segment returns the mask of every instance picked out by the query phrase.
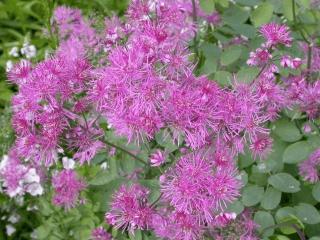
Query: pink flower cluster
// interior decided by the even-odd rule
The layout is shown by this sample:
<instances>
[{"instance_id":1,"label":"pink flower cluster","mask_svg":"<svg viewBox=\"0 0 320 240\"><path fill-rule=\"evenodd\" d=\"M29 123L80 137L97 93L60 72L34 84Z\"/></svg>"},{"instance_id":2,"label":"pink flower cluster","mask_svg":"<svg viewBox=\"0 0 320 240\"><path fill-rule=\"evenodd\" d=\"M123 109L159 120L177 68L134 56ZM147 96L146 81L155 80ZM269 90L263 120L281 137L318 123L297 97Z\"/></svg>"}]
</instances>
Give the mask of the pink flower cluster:
<instances>
[{"instance_id":1,"label":"pink flower cluster","mask_svg":"<svg viewBox=\"0 0 320 240\"><path fill-rule=\"evenodd\" d=\"M155 134L162 130L170 132L174 142L186 148L177 150L179 157L176 162L170 162L165 152L159 149L150 156L150 165L154 167L171 164L160 177L160 196L156 202L150 203L148 199L150 191L138 184L122 186L115 193L105 218L109 225L134 233L136 229L146 230L152 229L158 237L173 240L187 240L200 239L206 233L218 239L226 239L226 232L231 229L233 236L242 239L257 239L255 234L256 226L246 212L239 216L226 212L227 206L239 197L241 185L234 158L247 146L254 158L264 158L271 152L272 142L266 123L276 119L283 108L297 104L312 118L318 116L320 108L320 84L306 82L303 77L289 77L283 85L277 83L276 75L279 70L272 55L279 45L290 46L292 41L288 27L274 23L263 25L260 31L266 42L249 55L248 65L260 67L261 71L252 84L235 83L229 88L223 88L204 76L196 76L193 72L195 66L188 60L191 55L188 44L197 30L191 13L197 11L200 17L216 25L219 21L218 13L208 16L201 11L198 5L192 7L192 1L182 0L132 0L126 15L129 23L125 24L115 17L105 20L106 28L103 32L95 31L90 22L84 20L79 10L63 7L57 8L54 15L55 31L59 34L60 46L53 56L34 66L25 61L15 66L8 76L10 81L18 85L20 91L13 98L13 125L16 132L16 141L11 150L15 154L12 161L0 169L0 174L9 195L14 196L23 191L29 192L29 183L25 176L28 171L37 171L43 165L48 168L66 158L63 153L73 154L72 158L81 164L89 163L98 152L106 147L104 132L99 126L100 119L106 120L115 133L139 144L154 139ZM86 186L83 180L78 178L76 171L68 168L55 174L52 178L54 192L53 203L68 209L75 206L79 200L80 193ZM306 163L300 165L300 172L306 179L315 182L315 173L310 178L317 157L314 153ZM280 66L296 69L303 63L300 59L285 55L280 60ZM92 231L92 238L96 240L112 238L102 227ZM140 168L132 173L135 179Z\"/></svg>"},{"instance_id":2,"label":"pink flower cluster","mask_svg":"<svg viewBox=\"0 0 320 240\"><path fill-rule=\"evenodd\" d=\"M111 209L105 216L107 223L113 225L117 228L121 228L128 231L133 234L135 229L139 229L143 230L148 229L151 221L153 210L148 201L149 190L137 184L127 187L122 185L115 195L111 204Z\"/></svg>"},{"instance_id":3,"label":"pink flower cluster","mask_svg":"<svg viewBox=\"0 0 320 240\"><path fill-rule=\"evenodd\" d=\"M311 183L315 183L319 181L320 177L319 169L320 163L320 149L318 149L312 153L307 160L306 160L299 164L299 173L303 178L305 180Z\"/></svg>"},{"instance_id":4,"label":"pink flower cluster","mask_svg":"<svg viewBox=\"0 0 320 240\"><path fill-rule=\"evenodd\" d=\"M83 181L78 178L76 172L72 170L68 169L70 170L65 169L67 170L62 170L62 171L55 174L52 178L52 185L54 189L55 193L54 197L53 198L53 202L54 204L59 206L63 206L67 209L69 209L75 206L79 199L79 192L84 189L85 189L86 185Z\"/></svg>"}]
</instances>

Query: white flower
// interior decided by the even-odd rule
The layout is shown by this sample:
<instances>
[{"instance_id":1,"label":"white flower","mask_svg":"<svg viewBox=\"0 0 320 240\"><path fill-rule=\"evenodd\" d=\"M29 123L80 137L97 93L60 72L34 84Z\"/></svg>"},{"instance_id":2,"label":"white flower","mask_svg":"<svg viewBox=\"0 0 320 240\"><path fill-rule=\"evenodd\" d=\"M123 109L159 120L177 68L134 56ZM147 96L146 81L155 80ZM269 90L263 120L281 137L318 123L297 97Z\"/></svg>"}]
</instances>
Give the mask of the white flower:
<instances>
[{"instance_id":1,"label":"white flower","mask_svg":"<svg viewBox=\"0 0 320 240\"><path fill-rule=\"evenodd\" d=\"M33 45L29 45L29 44L26 40L24 44L23 45L23 46L20 51L22 55L25 55L27 59L29 59L35 57L37 52L35 46Z\"/></svg>"},{"instance_id":2,"label":"white flower","mask_svg":"<svg viewBox=\"0 0 320 240\"><path fill-rule=\"evenodd\" d=\"M106 170L108 167L107 162L105 162L100 165L100 166L102 170Z\"/></svg>"},{"instance_id":3,"label":"white flower","mask_svg":"<svg viewBox=\"0 0 320 240\"><path fill-rule=\"evenodd\" d=\"M63 167L66 169L74 169L75 163L75 162L72 158L64 157L62 159Z\"/></svg>"},{"instance_id":4,"label":"white flower","mask_svg":"<svg viewBox=\"0 0 320 240\"><path fill-rule=\"evenodd\" d=\"M12 214L8 219L9 222L13 224L17 223L20 219L20 216L19 215L15 213L16 214Z\"/></svg>"},{"instance_id":5,"label":"white flower","mask_svg":"<svg viewBox=\"0 0 320 240\"><path fill-rule=\"evenodd\" d=\"M38 174L37 174L35 169L34 168L30 168L32 169L29 169L27 173L25 174L24 179L24 183L38 183L40 182L40 178Z\"/></svg>"},{"instance_id":6,"label":"white flower","mask_svg":"<svg viewBox=\"0 0 320 240\"><path fill-rule=\"evenodd\" d=\"M9 157L8 159L8 155L4 155L2 158L1 162L0 163L0 171L3 169L5 169L3 168L7 165Z\"/></svg>"},{"instance_id":7,"label":"white flower","mask_svg":"<svg viewBox=\"0 0 320 240\"><path fill-rule=\"evenodd\" d=\"M8 236L11 236L16 230L11 224L7 224L9 225L6 225L6 232Z\"/></svg>"},{"instance_id":8,"label":"white flower","mask_svg":"<svg viewBox=\"0 0 320 240\"><path fill-rule=\"evenodd\" d=\"M18 57L19 55L19 51L18 47L14 47L10 49L12 50L9 51L9 55L14 57Z\"/></svg>"},{"instance_id":9,"label":"white flower","mask_svg":"<svg viewBox=\"0 0 320 240\"><path fill-rule=\"evenodd\" d=\"M26 192L30 193L33 196L42 195L43 193L43 186L42 188L41 184L37 183L31 183L33 184L29 184L26 189Z\"/></svg>"},{"instance_id":10,"label":"white flower","mask_svg":"<svg viewBox=\"0 0 320 240\"><path fill-rule=\"evenodd\" d=\"M6 72L10 72L12 70L13 66L13 62L10 60L9 59L6 63Z\"/></svg>"}]
</instances>

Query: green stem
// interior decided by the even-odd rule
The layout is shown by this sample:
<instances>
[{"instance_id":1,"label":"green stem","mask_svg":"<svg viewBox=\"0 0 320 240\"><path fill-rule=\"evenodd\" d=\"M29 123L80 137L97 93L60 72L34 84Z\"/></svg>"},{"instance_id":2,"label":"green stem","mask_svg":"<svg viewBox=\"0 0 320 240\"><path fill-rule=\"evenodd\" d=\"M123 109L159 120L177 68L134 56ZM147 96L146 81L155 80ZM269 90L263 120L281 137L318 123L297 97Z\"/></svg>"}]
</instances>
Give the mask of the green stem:
<instances>
[{"instance_id":1,"label":"green stem","mask_svg":"<svg viewBox=\"0 0 320 240\"><path fill-rule=\"evenodd\" d=\"M159 200L160 200L163 195L163 193L161 193L157 199L150 205L150 206L152 209Z\"/></svg>"},{"instance_id":2,"label":"green stem","mask_svg":"<svg viewBox=\"0 0 320 240\"><path fill-rule=\"evenodd\" d=\"M125 153L133 158L138 161L144 164L144 165L148 165L143 159L135 155L128 150L122 147L110 142L106 140L102 140L104 143L112 147L116 148L116 149L121 151Z\"/></svg>"},{"instance_id":3,"label":"green stem","mask_svg":"<svg viewBox=\"0 0 320 240\"><path fill-rule=\"evenodd\" d=\"M309 81L311 70L312 53L312 47L310 43L308 46L307 61L307 75L306 80Z\"/></svg>"},{"instance_id":4,"label":"green stem","mask_svg":"<svg viewBox=\"0 0 320 240\"><path fill-rule=\"evenodd\" d=\"M193 40L194 42L194 48L196 57L195 58L195 63L198 59L199 53L198 48L198 44L197 29L195 31L195 35ZM198 21L197 17L197 13L195 0L192 0L192 15L194 24L197 26L197 21Z\"/></svg>"},{"instance_id":5,"label":"green stem","mask_svg":"<svg viewBox=\"0 0 320 240\"><path fill-rule=\"evenodd\" d=\"M263 229L260 235L263 236L263 235L267 230L279 227L288 226L294 228L298 235L301 240L306 240L306 239L302 231L298 228L296 224L287 222L283 222L283 223L276 224L265 228Z\"/></svg>"}]
</instances>

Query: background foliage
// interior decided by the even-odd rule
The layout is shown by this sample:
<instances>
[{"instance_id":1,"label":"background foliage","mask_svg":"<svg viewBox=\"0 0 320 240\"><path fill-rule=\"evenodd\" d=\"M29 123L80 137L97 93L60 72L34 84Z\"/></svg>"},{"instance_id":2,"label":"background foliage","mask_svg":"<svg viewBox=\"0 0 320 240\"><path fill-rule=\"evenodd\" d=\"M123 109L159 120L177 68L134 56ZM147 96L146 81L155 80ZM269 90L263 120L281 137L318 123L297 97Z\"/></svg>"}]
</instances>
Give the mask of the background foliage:
<instances>
[{"instance_id":1,"label":"background foliage","mask_svg":"<svg viewBox=\"0 0 320 240\"><path fill-rule=\"evenodd\" d=\"M319 119L311 122L303 115L294 109L282 113L282 117L270 125L274 142L273 151L265 161L254 161L250 154L241 155L238 160L244 185L241 198L228 208L238 214L246 207L254 208L254 220L260 225L259 229L262 239L299 239L299 232L303 233L307 239L320 240L320 183L312 185L301 180L297 171L297 164L307 158L311 152L320 146ZM198 74L205 74L223 86L229 86L235 76L239 82L251 82L260 70L246 65L246 61L250 52L262 43L256 28L271 21L280 22L285 21L290 27L296 40L304 41L313 37L320 44L320 14L319 5L312 5L312 0L237 0L233 1L223 0L200 0L202 8L207 12L218 11L221 15L222 22L216 26L202 24L197 43L200 60L196 70ZM92 229L101 224L108 227L103 221L103 214L108 208L107 203L113 192L126 180L124 176L131 174L137 168L141 167L140 163L121 153L111 157L105 152L97 155L92 162L94 166L84 166L77 170L87 179L89 186L87 204L79 206L67 212L52 205L50 195L34 198L27 197L13 201L0 193L0 239L31 239L36 236L40 239L56 240L61 239L88 239ZM26 40L36 46L37 52L34 62L44 58L45 54L52 51L56 45L55 36L48 34L52 12L56 5L66 5L80 8L87 17L95 16L102 20L104 16L123 15L128 3L124 0L96 0L88 1L66 0L57 1L49 0L3 0L0 4L0 153L4 154L14 139L10 124L10 110L8 106L12 94L16 91L15 87L6 83L6 62L19 60L9 55L10 48L17 46L21 47ZM152 178L159 173L150 170L145 180L141 180L141 184L149 187L152 191L151 198L156 199L159 194L158 183ZM143 236L138 230L135 236L127 235L112 229L114 239L156 239L152 234ZM172 153L178 148L168 139L164 142L159 134L154 144ZM290 55L304 57L300 47L295 40L293 47L282 50ZM105 128L108 138L115 143L124 144L124 139L115 138L111 131ZM230 40L242 36L249 40L240 45L231 45ZM285 77L289 74L300 75L299 70L280 69L280 74ZM8 224L14 225L16 232L10 237L6 237L6 228ZM10 223L9 217L13 214L19 215L18 223ZM302 128L308 123L313 130L306 134ZM109 169L105 170L100 168L100 162L108 162ZM148 148L140 157L147 161ZM136 146L127 144L126 149L134 150Z\"/></svg>"}]
</instances>

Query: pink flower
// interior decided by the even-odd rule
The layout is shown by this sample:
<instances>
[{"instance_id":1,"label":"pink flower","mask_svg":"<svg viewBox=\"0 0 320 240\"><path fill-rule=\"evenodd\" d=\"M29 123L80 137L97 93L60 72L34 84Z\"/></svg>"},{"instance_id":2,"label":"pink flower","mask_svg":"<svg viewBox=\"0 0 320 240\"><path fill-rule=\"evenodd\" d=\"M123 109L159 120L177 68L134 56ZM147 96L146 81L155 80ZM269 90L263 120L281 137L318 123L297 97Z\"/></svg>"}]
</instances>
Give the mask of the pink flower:
<instances>
[{"instance_id":1,"label":"pink flower","mask_svg":"<svg viewBox=\"0 0 320 240\"><path fill-rule=\"evenodd\" d=\"M250 56L248 60L247 59L247 64L250 66L262 66L267 63L272 59L272 55L271 54L268 50L268 49L257 48L255 52L250 52Z\"/></svg>"},{"instance_id":2,"label":"pink flower","mask_svg":"<svg viewBox=\"0 0 320 240\"><path fill-rule=\"evenodd\" d=\"M220 240L232 240L236 239L243 240L259 240L257 230L258 225L251 219L251 215L247 209L243 212L235 217L234 214L223 213L217 216L217 224L213 225L209 231L214 238ZM222 224L218 223L222 220ZM223 223L228 223L224 225Z\"/></svg>"},{"instance_id":3,"label":"pink flower","mask_svg":"<svg viewBox=\"0 0 320 240\"><path fill-rule=\"evenodd\" d=\"M277 45L278 44L282 44L288 47L292 46L291 45L292 39L290 36L289 28L285 25L280 25L276 23L269 23L264 25L260 28L260 32L262 35L266 40L266 46L268 47L272 47Z\"/></svg>"},{"instance_id":4,"label":"pink flower","mask_svg":"<svg viewBox=\"0 0 320 240\"><path fill-rule=\"evenodd\" d=\"M8 78L12 83L19 84L25 84L28 77L32 70L32 67L30 62L26 60L23 60L18 63L14 65L14 66L8 73Z\"/></svg>"},{"instance_id":5,"label":"pink flower","mask_svg":"<svg viewBox=\"0 0 320 240\"><path fill-rule=\"evenodd\" d=\"M271 151L272 149L272 138L269 137L271 136L265 135L259 135L252 139L252 142L250 146L250 150L252 151L253 155L254 158L260 157L260 159L266 158Z\"/></svg>"},{"instance_id":6,"label":"pink flower","mask_svg":"<svg viewBox=\"0 0 320 240\"><path fill-rule=\"evenodd\" d=\"M151 155L150 158L151 166L153 167L157 167L165 163L166 159L166 158L163 152L159 150L155 150L157 151Z\"/></svg>"},{"instance_id":7,"label":"pink flower","mask_svg":"<svg viewBox=\"0 0 320 240\"><path fill-rule=\"evenodd\" d=\"M161 184L161 191L163 194L163 199L167 201L179 211L187 213L194 214L198 219L199 223L204 221L211 222L213 218L214 211L218 211L225 208L226 204L235 200L239 194L240 185L239 181L235 178L235 173L228 170L226 171L214 171L212 168L212 164L200 153L195 154L191 154L181 157L174 168L168 171L165 179Z\"/></svg>"},{"instance_id":8,"label":"pink flower","mask_svg":"<svg viewBox=\"0 0 320 240\"><path fill-rule=\"evenodd\" d=\"M157 236L164 239L175 240L193 240L200 239L204 231L203 227L198 224L196 217L191 214L184 212L175 210L171 211L167 209L160 209L160 213L153 215L152 222L152 227L154 231Z\"/></svg>"},{"instance_id":9,"label":"pink flower","mask_svg":"<svg viewBox=\"0 0 320 240\"><path fill-rule=\"evenodd\" d=\"M291 67L289 68L295 69L299 68L302 63L302 60L300 58L296 58L292 59L291 56L285 55L284 54L281 58L280 65L284 67Z\"/></svg>"},{"instance_id":10,"label":"pink flower","mask_svg":"<svg viewBox=\"0 0 320 240\"><path fill-rule=\"evenodd\" d=\"M91 237L92 240L111 240L112 238L111 234L108 233L104 228L100 226L101 227L98 227L92 230Z\"/></svg>"},{"instance_id":11,"label":"pink flower","mask_svg":"<svg viewBox=\"0 0 320 240\"><path fill-rule=\"evenodd\" d=\"M306 160L299 164L299 173L304 179L306 181L313 183L315 183L319 181L319 176L320 178L318 167L319 169L320 163L320 149L318 149L312 153L307 160Z\"/></svg>"},{"instance_id":12,"label":"pink flower","mask_svg":"<svg viewBox=\"0 0 320 240\"><path fill-rule=\"evenodd\" d=\"M151 219L153 212L152 208L149 206L148 201L149 190L137 184L129 186L122 185L118 191L114 194L113 199L111 203L111 207L110 211L105 214L105 218L108 223L114 226L118 229L128 230L129 232L133 234L135 229L139 229L143 230L148 229L151 222Z\"/></svg>"},{"instance_id":13,"label":"pink flower","mask_svg":"<svg viewBox=\"0 0 320 240\"><path fill-rule=\"evenodd\" d=\"M231 222L236 219L237 214L233 212L231 213L225 213L223 212L221 213L216 216L215 217L213 224L214 226L219 227L226 227Z\"/></svg>"},{"instance_id":14,"label":"pink flower","mask_svg":"<svg viewBox=\"0 0 320 240\"><path fill-rule=\"evenodd\" d=\"M85 182L82 180L78 179L77 175L75 171L71 169L66 169L59 172L52 177L52 183L55 193L52 200L55 205L59 206L63 206L67 210L73 207L77 204L79 196L80 191L84 190L86 186Z\"/></svg>"}]
</instances>

